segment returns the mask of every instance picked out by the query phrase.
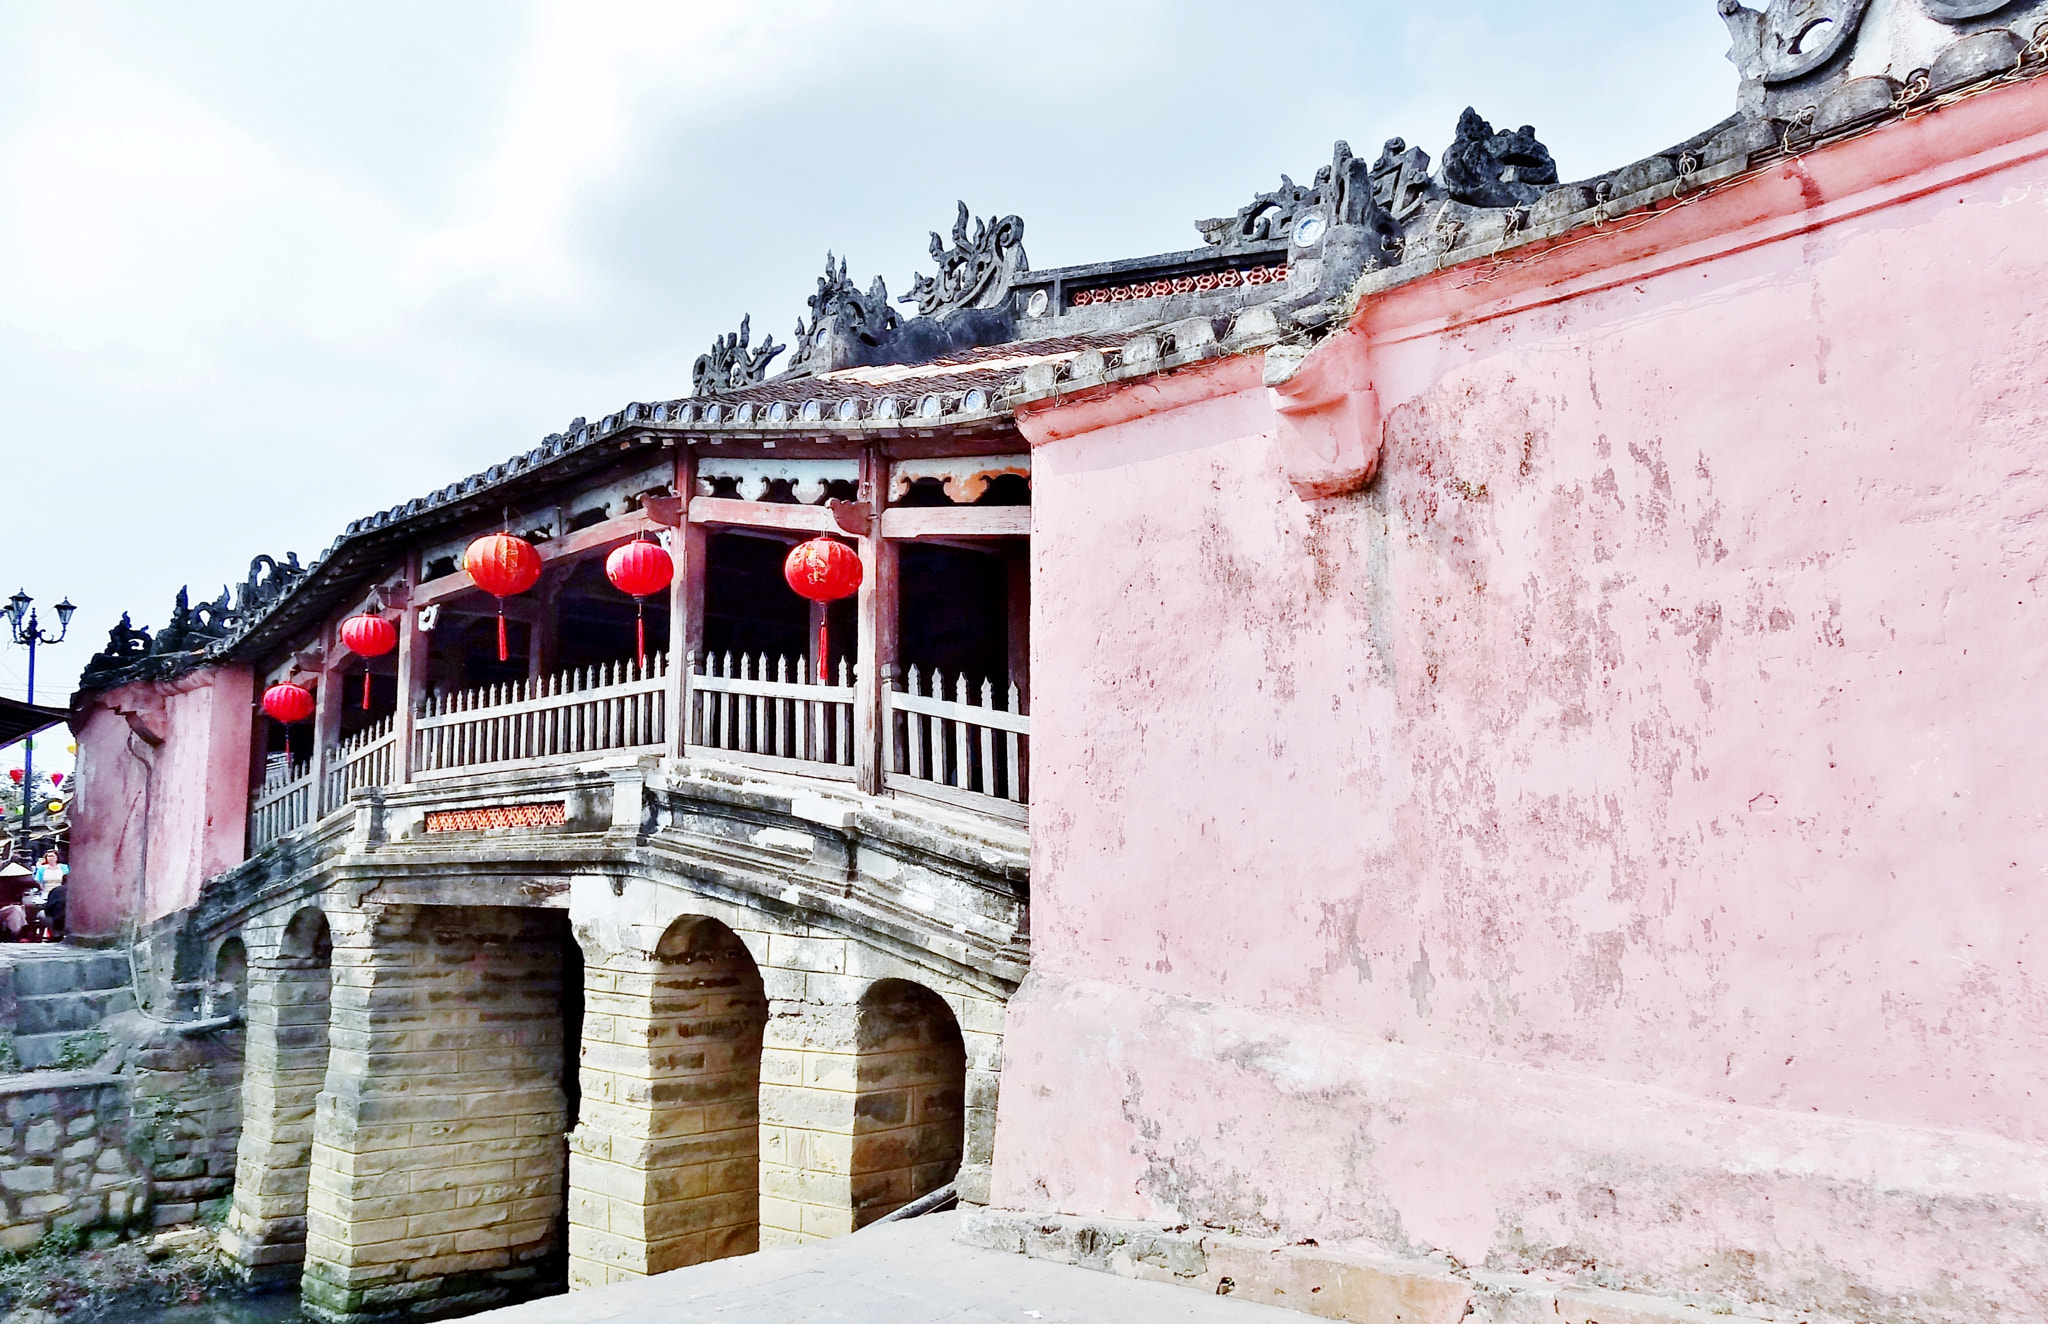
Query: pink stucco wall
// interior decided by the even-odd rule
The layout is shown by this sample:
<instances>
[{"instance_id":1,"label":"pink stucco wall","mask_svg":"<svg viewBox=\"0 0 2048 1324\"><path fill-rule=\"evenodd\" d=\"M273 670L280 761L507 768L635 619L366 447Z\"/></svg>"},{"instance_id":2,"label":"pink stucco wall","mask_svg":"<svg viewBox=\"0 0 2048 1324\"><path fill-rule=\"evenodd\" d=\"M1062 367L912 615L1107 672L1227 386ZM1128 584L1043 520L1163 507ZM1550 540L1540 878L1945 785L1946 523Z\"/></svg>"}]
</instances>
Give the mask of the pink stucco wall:
<instances>
[{"instance_id":1,"label":"pink stucco wall","mask_svg":"<svg viewBox=\"0 0 2048 1324\"><path fill-rule=\"evenodd\" d=\"M137 683L90 697L74 725L77 753L69 924L74 934L112 936L129 920L145 923L194 903L203 880L244 859L254 684L247 666L209 667L166 682Z\"/></svg>"},{"instance_id":2,"label":"pink stucco wall","mask_svg":"<svg viewBox=\"0 0 2048 1324\"><path fill-rule=\"evenodd\" d=\"M993 1201L1017 1209L1215 1224L1515 1268L1596 1268L1615 1284L1899 1321L2048 1318L2048 702L2048 314L2048 92L2024 85L1822 152L1649 224L1496 272L1455 271L1376 297L1304 367L1349 382L1386 447L1377 479L1358 495L1304 502L1287 484L1273 394L1227 365L1176 409L1081 401L1035 418L1033 968L1008 1027Z\"/></svg>"}]
</instances>

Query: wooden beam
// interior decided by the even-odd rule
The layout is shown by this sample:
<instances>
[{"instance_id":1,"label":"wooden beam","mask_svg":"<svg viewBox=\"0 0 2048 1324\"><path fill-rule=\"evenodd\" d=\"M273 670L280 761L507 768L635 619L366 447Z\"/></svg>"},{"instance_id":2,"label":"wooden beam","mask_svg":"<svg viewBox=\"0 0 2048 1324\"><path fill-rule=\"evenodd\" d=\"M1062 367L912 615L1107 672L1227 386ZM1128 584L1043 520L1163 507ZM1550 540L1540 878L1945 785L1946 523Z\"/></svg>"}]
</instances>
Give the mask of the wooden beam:
<instances>
[{"instance_id":1,"label":"wooden beam","mask_svg":"<svg viewBox=\"0 0 2048 1324\"><path fill-rule=\"evenodd\" d=\"M840 531L829 510L820 506L757 502L736 499L700 496L692 499L689 506L689 518L692 523L749 527L808 533L836 533Z\"/></svg>"},{"instance_id":2,"label":"wooden beam","mask_svg":"<svg viewBox=\"0 0 2048 1324\"><path fill-rule=\"evenodd\" d=\"M1029 537L1031 530L1032 508L1028 506L942 507L893 507L882 513L880 523L881 537L893 539L976 536L989 537Z\"/></svg>"},{"instance_id":3,"label":"wooden beam","mask_svg":"<svg viewBox=\"0 0 2048 1324\"><path fill-rule=\"evenodd\" d=\"M545 566L564 564L583 555L638 536L660 526L645 513L637 511L598 523L587 528L536 545ZM465 572L459 570L455 573L424 582L412 595L413 606L429 606L458 597L475 589L474 580Z\"/></svg>"}]
</instances>

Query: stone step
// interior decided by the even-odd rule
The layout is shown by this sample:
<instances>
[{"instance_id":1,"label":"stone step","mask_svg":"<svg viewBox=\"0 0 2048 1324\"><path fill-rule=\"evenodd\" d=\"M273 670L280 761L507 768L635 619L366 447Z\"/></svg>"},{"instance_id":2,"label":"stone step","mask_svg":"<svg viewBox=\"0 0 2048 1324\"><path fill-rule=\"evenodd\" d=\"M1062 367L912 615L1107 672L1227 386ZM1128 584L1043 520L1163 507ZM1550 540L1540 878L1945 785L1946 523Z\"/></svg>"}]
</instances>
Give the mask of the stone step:
<instances>
[{"instance_id":1,"label":"stone step","mask_svg":"<svg viewBox=\"0 0 2048 1324\"><path fill-rule=\"evenodd\" d=\"M88 992L126 987L130 981L129 965L124 953L28 946L9 951L0 948L0 959L11 959L17 996L25 998L76 992Z\"/></svg>"},{"instance_id":2,"label":"stone step","mask_svg":"<svg viewBox=\"0 0 2048 1324\"><path fill-rule=\"evenodd\" d=\"M22 1070L35 1070L56 1067L67 1043L82 1031L65 1031L65 1032L15 1036L14 1043L18 1062ZM91 1062L78 1063L76 1069L87 1069L93 1066Z\"/></svg>"},{"instance_id":3,"label":"stone step","mask_svg":"<svg viewBox=\"0 0 2048 1324\"><path fill-rule=\"evenodd\" d=\"M132 990L125 987L23 997L17 1001L16 1028L19 1035L37 1035L74 1032L91 1028L106 1016L135 1009L136 1003Z\"/></svg>"}]
</instances>

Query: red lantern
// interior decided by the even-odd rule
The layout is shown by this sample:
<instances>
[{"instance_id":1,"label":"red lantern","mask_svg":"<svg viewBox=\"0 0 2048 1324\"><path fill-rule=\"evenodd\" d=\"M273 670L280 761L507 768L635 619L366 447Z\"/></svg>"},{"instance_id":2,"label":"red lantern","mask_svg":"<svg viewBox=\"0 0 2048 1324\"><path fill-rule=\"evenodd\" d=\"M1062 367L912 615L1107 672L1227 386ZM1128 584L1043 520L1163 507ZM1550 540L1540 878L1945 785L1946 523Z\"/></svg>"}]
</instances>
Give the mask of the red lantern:
<instances>
[{"instance_id":1,"label":"red lantern","mask_svg":"<svg viewBox=\"0 0 2048 1324\"><path fill-rule=\"evenodd\" d=\"M306 687L287 681L267 687L262 697L262 708L265 714L286 727L285 751L289 762L290 754L289 726L309 719L315 711L314 694Z\"/></svg>"},{"instance_id":2,"label":"red lantern","mask_svg":"<svg viewBox=\"0 0 2048 1324\"><path fill-rule=\"evenodd\" d=\"M341 641L350 649L367 660L390 653L397 645L397 633L394 627L378 615L367 613L345 619L339 630ZM371 703L371 672L366 664L363 682L362 709L368 710Z\"/></svg>"},{"instance_id":3,"label":"red lantern","mask_svg":"<svg viewBox=\"0 0 2048 1324\"><path fill-rule=\"evenodd\" d=\"M673 564L669 554L656 542L635 540L618 547L606 558L605 573L614 586L634 599L636 610L636 648L639 665L645 667L645 651L643 598L668 588L673 581Z\"/></svg>"},{"instance_id":4,"label":"red lantern","mask_svg":"<svg viewBox=\"0 0 2048 1324\"><path fill-rule=\"evenodd\" d=\"M497 598L499 603L498 624L499 659L502 663L509 658L503 599L527 591L538 581L542 566L540 554L529 542L507 533L484 536L472 542L464 552L463 569L481 589Z\"/></svg>"},{"instance_id":5,"label":"red lantern","mask_svg":"<svg viewBox=\"0 0 2048 1324\"><path fill-rule=\"evenodd\" d=\"M64 779L64 774L60 772L54 772L48 775L53 786L61 786Z\"/></svg>"},{"instance_id":6,"label":"red lantern","mask_svg":"<svg viewBox=\"0 0 2048 1324\"><path fill-rule=\"evenodd\" d=\"M24 778L24 769L14 768L9 770L10 779L16 784L20 784Z\"/></svg>"},{"instance_id":7,"label":"red lantern","mask_svg":"<svg viewBox=\"0 0 2048 1324\"><path fill-rule=\"evenodd\" d=\"M838 600L855 592L862 584L863 572L859 557L852 547L829 538L819 537L794 547L784 562L785 579L793 590L805 598L822 603ZM821 616L819 631L817 661L820 683L829 683L827 628Z\"/></svg>"}]
</instances>

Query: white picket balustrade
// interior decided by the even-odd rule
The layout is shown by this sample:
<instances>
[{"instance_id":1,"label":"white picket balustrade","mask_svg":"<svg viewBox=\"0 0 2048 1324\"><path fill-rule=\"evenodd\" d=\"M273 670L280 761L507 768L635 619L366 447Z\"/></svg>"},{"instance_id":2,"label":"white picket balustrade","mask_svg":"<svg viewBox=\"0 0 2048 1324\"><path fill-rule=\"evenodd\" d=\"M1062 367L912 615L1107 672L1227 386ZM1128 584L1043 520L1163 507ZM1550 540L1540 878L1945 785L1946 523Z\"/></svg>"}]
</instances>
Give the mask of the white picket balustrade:
<instances>
[{"instance_id":1,"label":"white picket balustrade","mask_svg":"<svg viewBox=\"0 0 2048 1324\"><path fill-rule=\"evenodd\" d=\"M311 762L309 758L295 762L281 762L270 768L251 800L249 831L249 852L254 855L278 839L305 826L312 820L315 790Z\"/></svg>"},{"instance_id":2,"label":"white picket balustrade","mask_svg":"<svg viewBox=\"0 0 2048 1324\"><path fill-rule=\"evenodd\" d=\"M976 689L964 674L954 676L949 699L946 679L935 670L923 678L915 665L907 672L907 690L885 689L889 743L886 782L898 788L950 800L963 795L1022 807L1028 803L1029 716L1022 712L1022 697L1014 684L1007 687L1007 707L998 707L995 685L985 679L979 687L979 704L972 701Z\"/></svg>"},{"instance_id":3,"label":"white picket balustrade","mask_svg":"<svg viewBox=\"0 0 2048 1324\"><path fill-rule=\"evenodd\" d=\"M329 749L321 812L323 816L344 808L351 793L358 788L390 786L395 782L396 739L393 730L394 717L387 716Z\"/></svg>"},{"instance_id":4,"label":"white picket balustrade","mask_svg":"<svg viewBox=\"0 0 2048 1324\"><path fill-rule=\"evenodd\" d=\"M486 685L427 700L414 724L414 775L429 777L509 764L571 760L599 753L660 750L665 740L667 655L654 653L643 666L632 659L572 668L534 679Z\"/></svg>"},{"instance_id":5,"label":"white picket balustrade","mask_svg":"<svg viewBox=\"0 0 2048 1324\"><path fill-rule=\"evenodd\" d=\"M696 661L689 678L690 710L686 733L689 753L843 779L853 777L854 678L850 664L841 659L837 685L818 682L813 662L803 657L751 657L730 653Z\"/></svg>"}]
</instances>

